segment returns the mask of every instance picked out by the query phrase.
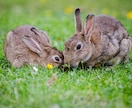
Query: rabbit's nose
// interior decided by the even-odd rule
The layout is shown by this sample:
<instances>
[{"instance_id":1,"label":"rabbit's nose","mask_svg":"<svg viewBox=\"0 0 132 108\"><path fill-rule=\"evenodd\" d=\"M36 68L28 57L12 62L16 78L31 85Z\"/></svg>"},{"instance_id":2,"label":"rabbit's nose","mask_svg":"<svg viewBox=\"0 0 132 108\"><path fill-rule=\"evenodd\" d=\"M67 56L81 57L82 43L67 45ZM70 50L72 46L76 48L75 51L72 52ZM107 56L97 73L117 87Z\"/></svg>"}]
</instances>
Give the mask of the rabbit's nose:
<instances>
[{"instance_id":1,"label":"rabbit's nose","mask_svg":"<svg viewBox=\"0 0 132 108\"><path fill-rule=\"evenodd\" d=\"M69 64L70 63L70 59L66 56L64 56L64 64Z\"/></svg>"}]
</instances>

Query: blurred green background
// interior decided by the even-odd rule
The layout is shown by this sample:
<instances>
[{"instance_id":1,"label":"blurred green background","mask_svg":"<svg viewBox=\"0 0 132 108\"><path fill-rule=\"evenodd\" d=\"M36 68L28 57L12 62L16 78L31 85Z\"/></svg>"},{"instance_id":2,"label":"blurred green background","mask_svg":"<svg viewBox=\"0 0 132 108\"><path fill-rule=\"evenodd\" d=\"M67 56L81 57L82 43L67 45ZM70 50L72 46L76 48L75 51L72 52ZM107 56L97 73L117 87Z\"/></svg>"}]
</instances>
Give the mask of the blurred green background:
<instances>
[{"instance_id":1,"label":"blurred green background","mask_svg":"<svg viewBox=\"0 0 132 108\"><path fill-rule=\"evenodd\" d=\"M64 33L63 38L65 41L74 31L74 18L73 20L74 13L74 9L78 7L81 9L82 16L83 20L88 13L101 14L106 14L111 15L119 19L125 26L132 35L132 33L130 30L130 22L132 22L132 5L131 7L132 1L130 0L54 0L56 1L50 0L2 0L0 2L0 28L1 32L5 32L4 34L0 33L1 36L5 36L7 32L17 26L24 24L29 24L34 25L40 28L45 30L51 35L54 37L53 34L55 35L56 37L56 34L61 38L60 34ZM49 31L56 31L53 33ZM70 30L70 35L69 33ZM58 33L61 32L63 33Z\"/></svg>"},{"instance_id":2,"label":"blurred green background","mask_svg":"<svg viewBox=\"0 0 132 108\"><path fill-rule=\"evenodd\" d=\"M75 8L78 7L79 7L84 11L88 13L89 12L95 12L97 13L102 11L100 10L107 9L112 12L116 12L123 15L124 13L125 15L128 11L132 11L131 9L132 9L131 5L132 1L130 0L64 0L66 1L60 0L54 0L56 1L48 0L12 0L14 1L8 0L1 0L0 3L0 10L4 12L9 11L15 13L21 12L18 14L25 12L23 13L27 12L29 14L35 14L36 11L39 15L39 13L43 13L46 10L50 10L50 11L58 13L59 12L63 12L66 8L71 7Z\"/></svg>"},{"instance_id":3,"label":"blurred green background","mask_svg":"<svg viewBox=\"0 0 132 108\"><path fill-rule=\"evenodd\" d=\"M88 13L101 14L106 14L111 15L119 19L125 26L131 34L130 27L131 26L130 22L132 22L132 5L131 7L132 1L130 0L54 0L56 1L50 0L2 0L0 2L0 29L2 33L0 33L0 36L5 36L7 32L17 26L24 24L30 24L38 27L47 31L51 37L56 37L56 33L59 38L63 37L63 38L64 42L74 31L74 18L73 20L74 13L74 9L78 7L81 9L82 16L83 20ZM61 36L58 35L61 34L64 33L64 34L65 35Z\"/></svg>"}]
</instances>

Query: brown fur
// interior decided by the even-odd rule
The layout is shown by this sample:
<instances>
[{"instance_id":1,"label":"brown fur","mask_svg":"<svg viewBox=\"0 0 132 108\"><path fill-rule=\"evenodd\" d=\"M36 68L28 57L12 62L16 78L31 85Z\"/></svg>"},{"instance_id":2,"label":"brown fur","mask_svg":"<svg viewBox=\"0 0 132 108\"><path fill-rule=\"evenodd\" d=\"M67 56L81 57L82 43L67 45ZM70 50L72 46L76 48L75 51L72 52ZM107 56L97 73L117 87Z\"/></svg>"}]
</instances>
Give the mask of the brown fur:
<instances>
[{"instance_id":1,"label":"brown fur","mask_svg":"<svg viewBox=\"0 0 132 108\"><path fill-rule=\"evenodd\" d=\"M95 66L98 64L102 64L106 63L110 65L118 64L123 60L128 60L128 56L131 46L131 40L126 30L119 21L112 17L104 15L100 15L94 16L93 14L89 14L86 18L86 20L84 24L84 28L83 29L81 23L82 25L80 14L80 9L76 9L75 12L75 19L76 25L75 23L76 33L66 42L65 43L65 48L63 52L64 56L64 63L69 64L70 64L71 67L78 66L78 65L80 62L84 62L86 66L87 67L91 66ZM80 42L81 45L81 49L77 50L77 46ZM82 28L81 30L79 29Z\"/></svg>"},{"instance_id":2,"label":"brown fur","mask_svg":"<svg viewBox=\"0 0 132 108\"><path fill-rule=\"evenodd\" d=\"M50 45L50 41L48 36L45 32L34 27L29 25L24 25L16 28L8 33L6 38L4 47L5 55L8 61L15 67L20 67L25 64L36 65L40 65L46 67L48 63L52 64L54 66L58 66L62 65L63 61L63 56L62 52L59 51L55 48ZM52 56L56 56L59 57L60 61L55 61L54 57Z\"/></svg>"}]
</instances>

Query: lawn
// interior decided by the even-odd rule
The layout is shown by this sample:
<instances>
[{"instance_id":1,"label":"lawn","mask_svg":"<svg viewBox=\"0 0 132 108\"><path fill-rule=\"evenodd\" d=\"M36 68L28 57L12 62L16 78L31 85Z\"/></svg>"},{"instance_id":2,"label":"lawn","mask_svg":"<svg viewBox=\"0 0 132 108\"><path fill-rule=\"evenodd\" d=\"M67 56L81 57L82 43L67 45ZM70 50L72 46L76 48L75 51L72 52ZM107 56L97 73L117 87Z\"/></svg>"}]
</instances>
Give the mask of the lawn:
<instances>
[{"instance_id":1,"label":"lawn","mask_svg":"<svg viewBox=\"0 0 132 108\"><path fill-rule=\"evenodd\" d=\"M105 14L113 16L120 20L125 27L128 31L132 38L132 13L131 0L98 0L68 0L64 1L58 0L55 1L51 0L13 0L1 0L0 3L0 108L132 108L132 50L130 53L130 61L127 63L113 66L108 68L104 67L98 68L91 68L86 70L82 69L75 69L64 72L56 68L52 69L48 69L41 67L36 67L38 71L34 70L33 67L28 66L24 66L20 68L15 68L10 65L5 58L3 48L4 44L4 40L8 32L14 28L21 25L28 24L35 26L38 28L46 31L50 37L53 46L57 47L59 50L63 51L64 42L70 38L74 32L74 9L80 6L83 21L88 13L101 14Z\"/></svg>"}]
</instances>

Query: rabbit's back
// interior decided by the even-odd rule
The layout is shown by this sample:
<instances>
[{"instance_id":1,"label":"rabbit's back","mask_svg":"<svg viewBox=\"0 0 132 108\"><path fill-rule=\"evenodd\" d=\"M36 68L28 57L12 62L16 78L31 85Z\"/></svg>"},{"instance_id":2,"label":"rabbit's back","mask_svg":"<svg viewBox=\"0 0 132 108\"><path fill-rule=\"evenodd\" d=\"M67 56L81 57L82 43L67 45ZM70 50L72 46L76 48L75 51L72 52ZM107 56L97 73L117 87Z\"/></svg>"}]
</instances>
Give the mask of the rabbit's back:
<instances>
[{"instance_id":1,"label":"rabbit's back","mask_svg":"<svg viewBox=\"0 0 132 108\"><path fill-rule=\"evenodd\" d=\"M12 30L7 34L5 42L6 45L5 46L10 46L10 48L15 48L19 46L24 47L25 45L23 43L22 39L24 35L35 37L33 32L31 32L31 30L32 26L28 25L25 25L18 27ZM8 47L4 47L6 48Z\"/></svg>"},{"instance_id":2,"label":"rabbit's back","mask_svg":"<svg viewBox=\"0 0 132 108\"><path fill-rule=\"evenodd\" d=\"M31 28L34 26L26 25L22 25L24 26L20 26L16 28L13 30L12 30L14 34L16 34L20 36L24 34L27 35L25 34L29 35L34 33L31 32Z\"/></svg>"},{"instance_id":3,"label":"rabbit's back","mask_svg":"<svg viewBox=\"0 0 132 108\"><path fill-rule=\"evenodd\" d=\"M24 43L23 44L22 38L24 34L28 34L28 29L25 33L25 30L24 32L22 27L22 29L18 28L13 30L8 33L5 41L4 50L7 60L11 62L13 65L14 60L19 59L20 55L21 56L25 57L25 60L24 58L22 59L26 61L24 62L26 62L27 59L28 61L27 52L29 52L29 51Z\"/></svg>"},{"instance_id":4,"label":"rabbit's back","mask_svg":"<svg viewBox=\"0 0 132 108\"><path fill-rule=\"evenodd\" d=\"M120 22L116 19L110 16L103 15L99 15L95 17L95 22L94 31L99 31L101 34L101 43L102 49L100 53L101 55L99 57L98 56L96 60L97 62L101 62L103 61L105 62L112 59L113 58L122 58L128 55L128 53L130 49L130 42L131 44L128 32L126 30ZM97 47L101 44L99 43ZM117 59L116 61L118 62ZM119 62L121 61L120 59Z\"/></svg>"},{"instance_id":5,"label":"rabbit's back","mask_svg":"<svg viewBox=\"0 0 132 108\"><path fill-rule=\"evenodd\" d=\"M38 59L39 61L39 57L33 52L24 44L23 39L24 36L28 36L42 43L41 41L43 41L45 43L49 43L48 37L45 38L45 41L44 39L40 39L40 38L33 30L32 32L32 28L34 28L33 26L27 25L22 25L24 26L20 26L10 31L7 35L5 41L4 50L7 60L11 62L14 66L15 64L15 67L18 67L22 65L23 64L27 64L35 62L39 62ZM41 30L37 31L40 32L40 31ZM16 62L20 61L19 62L19 63ZM35 61L36 60L38 61Z\"/></svg>"},{"instance_id":6,"label":"rabbit's back","mask_svg":"<svg viewBox=\"0 0 132 108\"><path fill-rule=\"evenodd\" d=\"M119 21L113 17L105 15L97 15L95 18L95 29L100 31L102 35L107 35L111 38L118 39L119 41L123 39L124 38L128 38L128 36L129 36L127 31L126 30L120 22L121 21Z\"/></svg>"}]
</instances>

